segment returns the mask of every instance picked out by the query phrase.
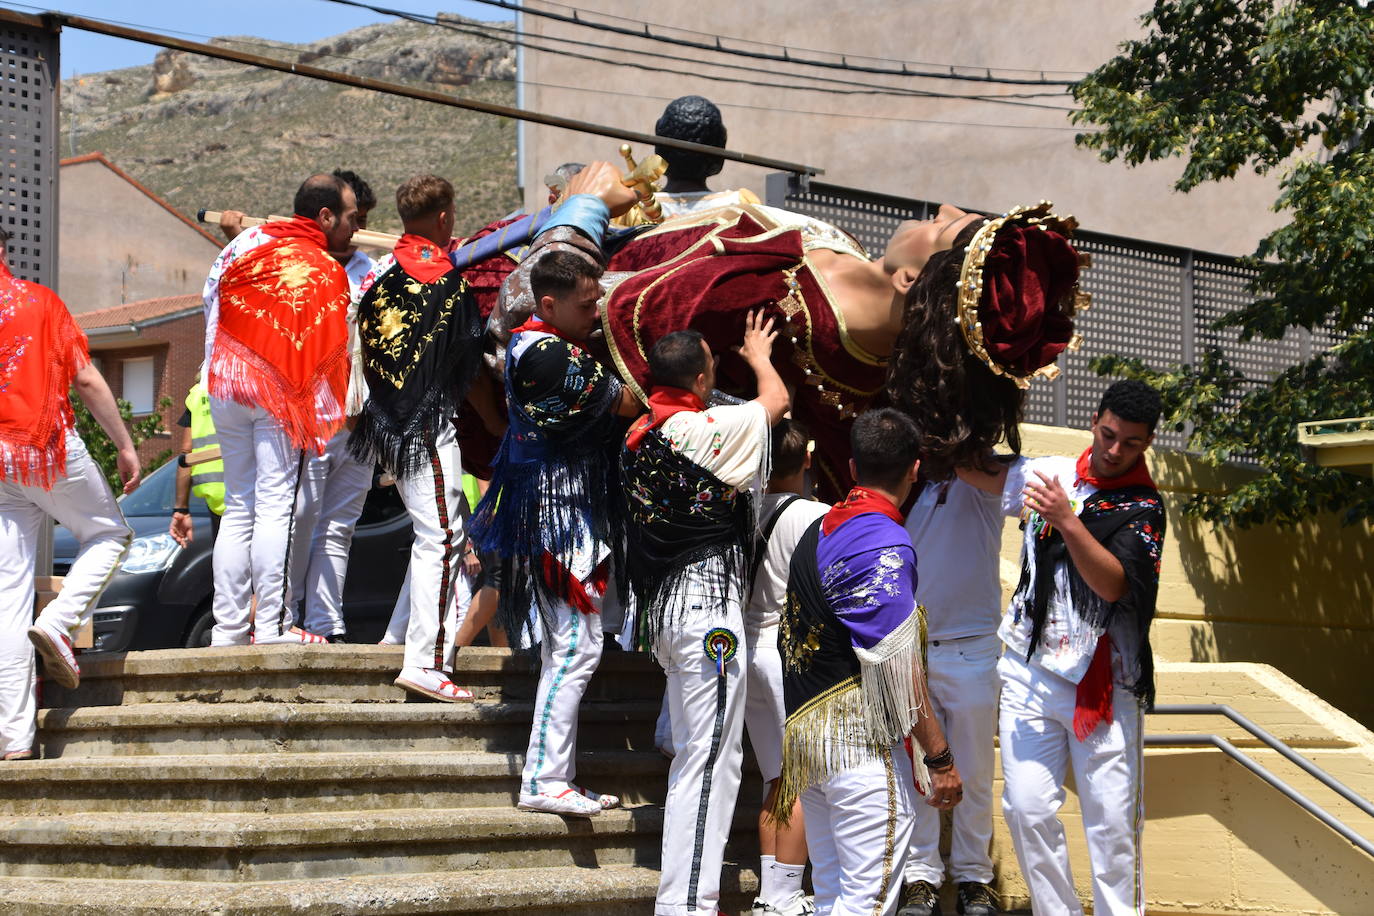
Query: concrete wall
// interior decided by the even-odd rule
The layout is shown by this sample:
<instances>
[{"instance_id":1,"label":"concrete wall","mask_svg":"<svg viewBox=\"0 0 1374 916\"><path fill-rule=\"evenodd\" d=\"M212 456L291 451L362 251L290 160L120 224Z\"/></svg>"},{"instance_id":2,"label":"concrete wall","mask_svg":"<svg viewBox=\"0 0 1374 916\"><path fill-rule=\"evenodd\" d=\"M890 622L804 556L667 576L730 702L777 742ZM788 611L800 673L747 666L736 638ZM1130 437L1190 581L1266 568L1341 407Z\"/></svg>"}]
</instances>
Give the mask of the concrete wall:
<instances>
[{"instance_id":1,"label":"concrete wall","mask_svg":"<svg viewBox=\"0 0 1374 916\"><path fill-rule=\"evenodd\" d=\"M100 158L82 157L61 166L59 213L59 268L58 291L74 314L146 299L199 292L220 246Z\"/></svg>"},{"instance_id":2,"label":"concrete wall","mask_svg":"<svg viewBox=\"0 0 1374 916\"><path fill-rule=\"evenodd\" d=\"M1027 101L1070 109L1074 102L1055 87L1017 86L883 76L783 65L656 43L526 16L523 28L546 44L600 59L584 60L531 50L525 53L526 108L649 133L668 100L686 94L703 94L722 107L732 149L822 167L828 183L1000 211L1046 197L1079 217L1085 228L1229 254L1249 254L1260 237L1280 222L1268 208L1277 195L1277 179L1247 175L1180 196L1170 189L1181 169L1177 161L1135 168L1098 162L1094 153L1074 148L1075 130L1065 112L950 99L879 95L840 95L715 81L707 76L816 85L792 74L803 73L870 84L964 94L1061 93ZM843 8L825 0L798 0L785 4L742 4L721 0L647 6L627 0L600 0L601 20L641 21L792 46L898 59L1005 68L1070 70L1050 77L1074 79L1109 59L1119 43L1140 34L1138 17L1152 5L1144 0L1113 3L1072 0L1013 5L999 0L877 0ZM566 160L617 159L617 140L526 124L523 185L527 207L544 204L543 175ZM711 183L717 188L746 186L763 196L765 169L729 164ZM650 51L658 58L559 44L561 37ZM607 64L601 60L628 60L701 74L689 77ZM762 74L723 69L719 62L764 68ZM711 63L686 64L662 58L669 53Z\"/></svg>"},{"instance_id":3,"label":"concrete wall","mask_svg":"<svg viewBox=\"0 0 1374 916\"><path fill-rule=\"evenodd\" d=\"M1148 460L1168 505L1168 527L1153 642L1158 657L1171 662L1260 662L1272 665L1364 725L1374 727L1374 695L1362 674L1374 669L1374 543L1369 524L1344 526L1332 515L1289 530L1268 526L1243 531L1184 517L1181 506L1197 491L1223 489L1243 479L1243 470L1212 468L1181 452L1151 451ZM1023 449L1028 455L1078 454L1091 442L1087 431L1026 425L1023 429ZM1019 566L1019 530L1011 523L1004 530L1001 577L1007 594L1015 583Z\"/></svg>"}]
</instances>

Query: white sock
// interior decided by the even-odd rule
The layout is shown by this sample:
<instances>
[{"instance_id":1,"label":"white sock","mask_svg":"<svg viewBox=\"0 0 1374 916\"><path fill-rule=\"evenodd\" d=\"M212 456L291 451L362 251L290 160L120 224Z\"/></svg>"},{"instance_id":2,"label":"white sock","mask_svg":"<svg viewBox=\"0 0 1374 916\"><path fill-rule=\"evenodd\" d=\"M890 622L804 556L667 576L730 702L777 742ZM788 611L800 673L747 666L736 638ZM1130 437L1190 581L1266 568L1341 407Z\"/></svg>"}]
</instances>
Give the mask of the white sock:
<instances>
[{"instance_id":1,"label":"white sock","mask_svg":"<svg viewBox=\"0 0 1374 916\"><path fill-rule=\"evenodd\" d=\"M805 864L795 865L778 862L775 858L767 867L762 885L765 902L780 907L788 905L801 895Z\"/></svg>"},{"instance_id":2,"label":"white sock","mask_svg":"<svg viewBox=\"0 0 1374 916\"><path fill-rule=\"evenodd\" d=\"M760 888L757 896L759 900L767 902L771 899L769 895L772 888L772 867L775 861L775 857L771 855L763 855L760 859L759 875L760 879Z\"/></svg>"}]
</instances>

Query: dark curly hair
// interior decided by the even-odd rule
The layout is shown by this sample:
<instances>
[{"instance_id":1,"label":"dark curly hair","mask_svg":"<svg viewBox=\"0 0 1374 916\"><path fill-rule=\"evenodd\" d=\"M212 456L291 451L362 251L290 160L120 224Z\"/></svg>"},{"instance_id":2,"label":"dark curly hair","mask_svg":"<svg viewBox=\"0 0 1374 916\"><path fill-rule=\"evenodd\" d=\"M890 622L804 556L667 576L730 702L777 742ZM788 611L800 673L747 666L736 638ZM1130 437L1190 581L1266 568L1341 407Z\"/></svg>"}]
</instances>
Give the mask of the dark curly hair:
<instances>
[{"instance_id":1,"label":"dark curly hair","mask_svg":"<svg viewBox=\"0 0 1374 916\"><path fill-rule=\"evenodd\" d=\"M912 418L922 435L922 472L933 481L947 479L957 465L984 468L994 446L1004 438L1014 454L1021 453L1019 430L1024 404L1024 392L1009 378L992 373L969 349L956 322L959 277L965 249L983 223L975 219L956 236L950 249L933 254L906 296L902 326L890 362L885 392L891 404Z\"/></svg>"},{"instance_id":2,"label":"dark curly hair","mask_svg":"<svg viewBox=\"0 0 1374 916\"><path fill-rule=\"evenodd\" d=\"M1147 427L1150 433L1154 433L1162 410L1162 400L1158 391L1143 381L1132 379L1124 379L1116 382L1106 389L1101 398L1097 411L1099 415L1109 410L1119 418L1128 422L1141 423Z\"/></svg>"},{"instance_id":3,"label":"dark curly hair","mask_svg":"<svg viewBox=\"0 0 1374 916\"><path fill-rule=\"evenodd\" d=\"M727 141L727 133L718 107L706 98L694 95L681 97L669 103L655 125L655 133L660 136L724 148ZM676 179L704 183L705 179L719 173L725 164L723 158L706 154L656 146L654 151L666 161L669 175Z\"/></svg>"}]
</instances>

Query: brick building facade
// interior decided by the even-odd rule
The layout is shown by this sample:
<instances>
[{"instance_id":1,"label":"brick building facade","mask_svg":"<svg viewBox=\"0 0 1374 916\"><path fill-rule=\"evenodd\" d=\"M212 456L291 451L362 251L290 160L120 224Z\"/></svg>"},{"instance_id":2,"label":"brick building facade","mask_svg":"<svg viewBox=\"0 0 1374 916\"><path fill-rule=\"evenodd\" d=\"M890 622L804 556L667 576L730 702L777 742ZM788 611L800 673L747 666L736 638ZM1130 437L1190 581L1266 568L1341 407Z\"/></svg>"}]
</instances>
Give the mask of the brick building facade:
<instances>
[{"instance_id":1,"label":"brick building facade","mask_svg":"<svg viewBox=\"0 0 1374 916\"><path fill-rule=\"evenodd\" d=\"M136 419L159 412L164 432L143 443L138 450L145 465L161 452L178 447L176 423L183 411L186 394L204 357L205 323L200 295L181 295L141 301L79 314L74 317L88 336L91 354L116 397L131 402ZM164 398L171 400L170 405L158 408Z\"/></svg>"}]
</instances>

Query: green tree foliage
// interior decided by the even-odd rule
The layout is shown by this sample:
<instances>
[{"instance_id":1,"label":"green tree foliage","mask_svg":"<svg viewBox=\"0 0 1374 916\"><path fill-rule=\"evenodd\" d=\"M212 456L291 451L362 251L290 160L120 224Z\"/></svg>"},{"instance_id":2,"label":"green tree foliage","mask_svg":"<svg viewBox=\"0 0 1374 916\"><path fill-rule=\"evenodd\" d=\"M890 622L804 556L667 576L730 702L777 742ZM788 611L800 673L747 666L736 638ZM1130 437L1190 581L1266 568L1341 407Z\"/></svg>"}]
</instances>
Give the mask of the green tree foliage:
<instances>
[{"instance_id":1,"label":"green tree foliage","mask_svg":"<svg viewBox=\"0 0 1374 916\"><path fill-rule=\"evenodd\" d=\"M74 389L69 394L74 413L76 430L85 444L89 453L101 470L115 495L120 495L123 486L118 474L116 459L117 451L112 442L77 394ZM163 431L161 411L172 405L171 400L164 397L158 402L157 411L137 420L133 419L130 403L122 399L116 400L122 418L129 427L135 449L142 443ZM163 464L172 454L170 449L160 453L142 468L145 474Z\"/></svg>"},{"instance_id":2,"label":"green tree foliage","mask_svg":"<svg viewBox=\"0 0 1374 916\"><path fill-rule=\"evenodd\" d=\"M1246 526L1263 523L1292 524L1319 512L1340 511L1348 522L1374 516L1374 482L1305 462L1294 429L1303 420L1374 415L1374 92L1374 9L1361 0L1158 0L1143 19L1147 36L1121 45L1120 53L1077 84L1073 93L1082 107L1074 121L1102 128L1076 138L1106 161L1120 159L1129 164L1180 156L1186 165L1175 187L1181 191L1233 176L1242 169L1281 173L1281 194L1273 206L1291 220L1262 240L1250 260L1259 270L1251 304L1224 317L1217 326L1238 328L1242 339L1282 337L1289 328L1334 329L1344 342L1269 379L1247 379L1213 351L1195 365L1149 367L1134 359L1111 357L1096 361L1097 372L1144 378L1163 391L1168 419L1178 428L1192 427L1190 445L1216 464L1242 453L1260 465L1260 475L1230 494L1197 496L1188 510L1207 519Z\"/></svg>"}]
</instances>

